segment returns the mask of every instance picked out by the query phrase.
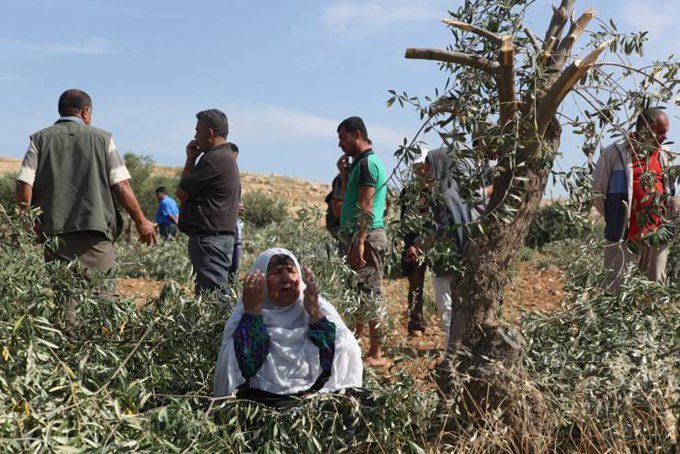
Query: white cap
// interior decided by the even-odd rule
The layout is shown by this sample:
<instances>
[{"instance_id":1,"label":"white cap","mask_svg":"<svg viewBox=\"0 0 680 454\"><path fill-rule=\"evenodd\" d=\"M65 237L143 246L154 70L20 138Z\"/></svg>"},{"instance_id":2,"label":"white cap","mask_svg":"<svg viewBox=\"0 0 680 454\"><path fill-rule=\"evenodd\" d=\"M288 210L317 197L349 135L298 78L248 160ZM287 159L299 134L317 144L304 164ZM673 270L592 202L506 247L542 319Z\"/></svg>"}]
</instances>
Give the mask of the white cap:
<instances>
[{"instance_id":1,"label":"white cap","mask_svg":"<svg viewBox=\"0 0 680 454\"><path fill-rule=\"evenodd\" d=\"M421 148L420 153L418 153L414 154L412 162L412 165L416 165L425 163L425 161L428 155L428 150L423 148L422 150Z\"/></svg>"}]
</instances>

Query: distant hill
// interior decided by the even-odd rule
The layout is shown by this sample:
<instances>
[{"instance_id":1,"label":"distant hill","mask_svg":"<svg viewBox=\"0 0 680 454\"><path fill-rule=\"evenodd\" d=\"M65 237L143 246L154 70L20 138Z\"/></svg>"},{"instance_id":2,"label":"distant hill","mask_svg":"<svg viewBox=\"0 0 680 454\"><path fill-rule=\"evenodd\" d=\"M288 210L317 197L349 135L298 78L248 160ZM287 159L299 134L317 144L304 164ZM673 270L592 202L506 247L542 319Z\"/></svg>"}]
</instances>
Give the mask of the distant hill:
<instances>
[{"instance_id":1,"label":"distant hill","mask_svg":"<svg viewBox=\"0 0 680 454\"><path fill-rule=\"evenodd\" d=\"M243 192L259 191L269 194L276 195L288 201L293 211L306 204L317 206L325 210L324 198L330 189L330 182L327 184L310 182L295 178L273 174L265 175L241 171L241 178ZM21 159L0 157L0 175L11 172L18 172L21 165ZM181 172L181 167L154 165L154 174L170 176Z\"/></svg>"}]
</instances>

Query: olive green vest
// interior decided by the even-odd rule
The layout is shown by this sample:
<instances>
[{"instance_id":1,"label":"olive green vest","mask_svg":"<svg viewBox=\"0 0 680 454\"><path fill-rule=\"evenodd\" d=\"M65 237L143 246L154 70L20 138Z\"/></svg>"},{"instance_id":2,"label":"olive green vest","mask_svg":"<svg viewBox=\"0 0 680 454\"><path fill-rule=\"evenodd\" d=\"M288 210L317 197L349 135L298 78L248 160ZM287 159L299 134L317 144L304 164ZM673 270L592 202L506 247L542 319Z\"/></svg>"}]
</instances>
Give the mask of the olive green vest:
<instances>
[{"instance_id":1,"label":"olive green vest","mask_svg":"<svg viewBox=\"0 0 680 454\"><path fill-rule=\"evenodd\" d=\"M109 185L107 151L111 133L84 124L67 120L60 120L54 125L35 133L31 138L38 151L38 163L33 188L32 205L40 208L42 212L40 219L42 229L48 236L81 231L95 231L103 233L109 240L114 241L121 232L122 220L118 212Z\"/></svg>"}]
</instances>

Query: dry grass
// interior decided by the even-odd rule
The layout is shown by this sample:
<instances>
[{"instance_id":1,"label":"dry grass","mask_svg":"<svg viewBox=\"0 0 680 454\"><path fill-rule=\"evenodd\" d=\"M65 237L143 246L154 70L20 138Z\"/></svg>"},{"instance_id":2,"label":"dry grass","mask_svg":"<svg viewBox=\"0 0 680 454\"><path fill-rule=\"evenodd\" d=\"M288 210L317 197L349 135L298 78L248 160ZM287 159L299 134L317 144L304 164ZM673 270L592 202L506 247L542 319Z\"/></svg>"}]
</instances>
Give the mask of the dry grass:
<instances>
[{"instance_id":1,"label":"dry grass","mask_svg":"<svg viewBox=\"0 0 680 454\"><path fill-rule=\"evenodd\" d=\"M0 157L0 176L10 172L18 172L20 168L22 160L17 158L12 158Z\"/></svg>"}]
</instances>

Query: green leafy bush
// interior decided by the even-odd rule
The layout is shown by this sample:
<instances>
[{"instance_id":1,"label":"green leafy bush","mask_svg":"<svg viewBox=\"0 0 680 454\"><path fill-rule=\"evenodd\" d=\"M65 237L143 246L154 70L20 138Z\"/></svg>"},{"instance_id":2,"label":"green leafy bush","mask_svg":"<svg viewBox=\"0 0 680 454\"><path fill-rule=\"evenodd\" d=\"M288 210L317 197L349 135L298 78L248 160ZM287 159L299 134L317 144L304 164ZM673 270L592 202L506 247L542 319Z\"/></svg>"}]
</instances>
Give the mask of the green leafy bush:
<instances>
[{"instance_id":1,"label":"green leafy bush","mask_svg":"<svg viewBox=\"0 0 680 454\"><path fill-rule=\"evenodd\" d=\"M159 296L141 309L125 298L101 292L72 272L72 265L44 263L41 250L20 221L0 211L0 427L4 452L49 451L239 452L336 451L359 452L512 452L514 440L496 419L481 428L455 412L465 396L450 395L447 409L434 391L395 367L391 379L379 378L367 369L363 380L368 392L304 398L297 407L281 411L230 398L211 400L212 376L226 314L217 302L188 295L175 281L186 279L186 237L157 247L117 244L121 273L167 280ZM535 452L670 451L680 411L677 405L678 329L680 325L679 288L644 282L632 275L618 298L603 294L597 286L601 278L601 233L596 228L584 237L552 242L543 248L544 255L568 271L570 278L565 304L553 314L527 314L521 326L527 344L526 377L538 390L548 409L546 431L535 438ZM318 225L319 212L303 208L296 219L245 230L243 270L248 268L257 254L272 246L287 247L314 271L321 289L351 326L354 314L361 309L350 286L356 277L337 254L335 241ZM61 329L63 295L80 299L81 330L76 338L66 338ZM679 259L674 246L669 262ZM446 434L440 422L447 420Z\"/></svg>"},{"instance_id":2,"label":"green leafy bush","mask_svg":"<svg viewBox=\"0 0 680 454\"><path fill-rule=\"evenodd\" d=\"M173 176L157 175L153 175L154 161L152 157L139 155L128 151L124 156L125 162L131 177L130 181L140 206L145 215L148 219L153 220L158 206L158 202L155 195L155 189L160 186L164 186L170 196L174 198L174 192L178 186L180 180L179 173Z\"/></svg>"},{"instance_id":3,"label":"green leafy bush","mask_svg":"<svg viewBox=\"0 0 680 454\"><path fill-rule=\"evenodd\" d=\"M8 173L0 176L0 206L5 207L6 211L12 213L16 207L16 200L15 189L17 173Z\"/></svg>"},{"instance_id":4,"label":"green leafy bush","mask_svg":"<svg viewBox=\"0 0 680 454\"><path fill-rule=\"evenodd\" d=\"M680 411L677 405L677 374L680 369L680 357L677 353L680 321L680 293L676 289L630 277L618 298L589 287L574 288L563 308L550 315L531 315L524 320L523 327L530 348L524 363L537 385L542 388L554 411L558 432L555 436L558 441L557 450L561 452L609 451L624 452L633 447L640 452L672 450Z\"/></svg>"},{"instance_id":5,"label":"green leafy bush","mask_svg":"<svg viewBox=\"0 0 680 454\"><path fill-rule=\"evenodd\" d=\"M119 274L130 277L141 277L156 280L174 280L183 284L190 283L192 275L192 267L188 257L187 249L188 237L182 233L178 233L174 240L163 241L159 239L159 244L151 246L145 246L138 242L119 242L117 249L117 259L120 269Z\"/></svg>"},{"instance_id":6,"label":"green leafy bush","mask_svg":"<svg viewBox=\"0 0 680 454\"><path fill-rule=\"evenodd\" d=\"M668 282L672 286L680 290L680 237L676 234L669 246L670 250L666 269ZM680 226L676 226L676 231L680 230Z\"/></svg>"},{"instance_id":7,"label":"green leafy bush","mask_svg":"<svg viewBox=\"0 0 680 454\"><path fill-rule=\"evenodd\" d=\"M398 373L392 383L381 383L368 371L364 383L371 391L354 395L317 395L304 399L294 409L279 411L231 398L211 399L212 380L225 314L218 303L187 296L174 281L168 281L157 298L140 310L129 300L101 291L72 272L73 264L43 262L41 248L24 229L22 221L0 214L0 268L0 432L4 452L48 451L221 452L374 451L394 452L423 447L436 401L433 393L419 389L408 376ZM292 248L303 262L314 268L324 292L344 278L324 262L327 252L322 242L313 244L285 235L294 241L283 245ZM77 336L68 338L61 331L62 292L80 301L79 317L82 322ZM256 238L260 241L281 244L271 233Z\"/></svg>"},{"instance_id":8,"label":"green leafy bush","mask_svg":"<svg viewBox=\"0 0 680 454\"><path fill-rule=\"evenodd\" d=\"M260 191L254 191L243 194L243 203L246 209L243 218L244 222L258 228L261 228L273 223L279 223L289 218L287 202L283 199Z\"/></svg>"},{"instance_id":9,"label":"green leafy bush","mask_svg":"<svg viewBox=\"0 0 680 454\"><path fill-rule=\"evenodd\" d=\"M525 242L526 245L533 248L540 248L549 243L555 241L578 237L589 229L589 224L586 218L581 214L560 203L555 203L542 207L531 223Z\"/></svg>"}]
</instances>

